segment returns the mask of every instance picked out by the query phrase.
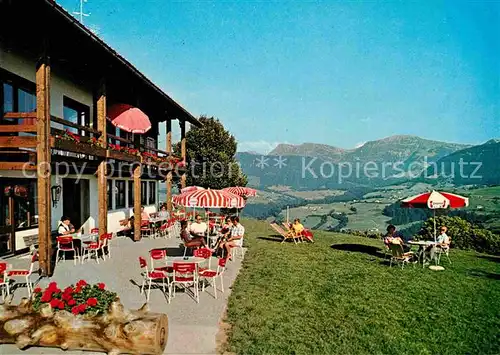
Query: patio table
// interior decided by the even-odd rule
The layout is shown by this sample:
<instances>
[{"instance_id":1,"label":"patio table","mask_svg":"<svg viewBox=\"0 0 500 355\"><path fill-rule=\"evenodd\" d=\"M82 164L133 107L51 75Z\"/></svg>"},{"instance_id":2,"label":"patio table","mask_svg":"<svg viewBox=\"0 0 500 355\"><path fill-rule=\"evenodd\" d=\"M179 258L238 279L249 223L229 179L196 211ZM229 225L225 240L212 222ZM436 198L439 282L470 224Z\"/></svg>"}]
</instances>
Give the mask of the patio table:
<instances>
[{"instance_id":1,"label":"patio table","mask_svg":"<svg viewBox=\"0 0 500 355\"><path fill-rule=\"evenodd\" d=\"M436 244L436 242L432 241L408 241L408 244L418 246L419 248L417 252L418 260L421 261L424 266L425 260L425 249L430 246Z\"/></svg>"}]
</instances>

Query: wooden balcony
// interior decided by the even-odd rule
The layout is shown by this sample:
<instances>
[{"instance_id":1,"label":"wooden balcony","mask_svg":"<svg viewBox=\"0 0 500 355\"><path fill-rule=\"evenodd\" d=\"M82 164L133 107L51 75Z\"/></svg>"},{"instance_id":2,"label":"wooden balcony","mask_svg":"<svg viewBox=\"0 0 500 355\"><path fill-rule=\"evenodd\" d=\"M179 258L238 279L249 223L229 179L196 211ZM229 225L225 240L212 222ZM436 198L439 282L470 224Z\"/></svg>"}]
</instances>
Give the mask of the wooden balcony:
<instances>
[{"instance_id":1,"label":"wooden balcony","mask_svg":"<svg viewBox=\"0 0 500 355\"><path fill-rule=\"evenodd\" d=\"M50 146L53 150L51 155L56 155L60 152L69 152L99 159L110 159L132 163L140 162L145 165L162 170L184 170L185 165L181 158L175 156L168 152L151 147L138 146L130 140L110 134L106 135L106 149L101 141L102 132L93 128L71 122L51 115L51 122L69 128L65 130L59 128L51 127L50 131ZM3 149L10 149L10 152L26 153L18 148L27 148L36 149L37 143L36 111L27 113L5 113L4 120L5 124L0 124L0 152L4 153ZM109 143L109 141L118 142L118 144Z\"/></svg>"}]
</instances>

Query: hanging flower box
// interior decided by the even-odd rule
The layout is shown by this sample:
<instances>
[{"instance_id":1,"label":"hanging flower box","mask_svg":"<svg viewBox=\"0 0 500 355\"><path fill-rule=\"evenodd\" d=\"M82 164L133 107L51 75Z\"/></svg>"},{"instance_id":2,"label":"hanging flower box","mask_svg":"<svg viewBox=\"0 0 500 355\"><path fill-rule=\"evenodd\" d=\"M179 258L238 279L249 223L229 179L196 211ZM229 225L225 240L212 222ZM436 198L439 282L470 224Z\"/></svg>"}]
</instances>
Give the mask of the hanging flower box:
<instances>
[{"instance_id":1,"label":"hanging flower box","mask_svg":"<svg viewBox=\"0 0 500 355\"><path fill-rule=\"evenodd\" d=\"M14 343L21 349L31 346L58 347L67 350L81 350L106 352L110 354L128 353L143 354L162 354L166 345L168 334L168 317L164 314L150 313L146 303L141 309L134 311L125 310L116 294L106 289L104 284L89 285L83 280L62 290L53 282L45 289L38 288L34 290L32 299L23 299L19 305L0 305L0 337L0 343Z\"/></svg>"}]
</instances>

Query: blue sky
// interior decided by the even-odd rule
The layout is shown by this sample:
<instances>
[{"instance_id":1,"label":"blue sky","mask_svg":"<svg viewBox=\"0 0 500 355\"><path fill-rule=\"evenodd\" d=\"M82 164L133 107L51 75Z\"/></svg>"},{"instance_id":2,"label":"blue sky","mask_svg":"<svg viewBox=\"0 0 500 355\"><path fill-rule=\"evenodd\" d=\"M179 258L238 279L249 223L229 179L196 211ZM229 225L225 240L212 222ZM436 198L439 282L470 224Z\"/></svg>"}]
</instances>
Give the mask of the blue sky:
<instances>
[{"instance_id":1,"label":"blue sky","mask_svg":"<svg viewBox=\"0 0 500 355\"><path fill-rule=\"evenodd\" d=\"M492 1L480 3L454 1L384 2L288 2L200 2L151 0L88 0L84 9L92 14L84 22L162 88L195 115L205 114L218 117L239 141L239 150L253 150L265 154L278 143L316 142L349 149L364 142L396 134L410 134L432 139L469 143L480 143L500 136L500 3ZM58 0L70 12L78 9L79 0Z\"/></svg>"}]
</instances>

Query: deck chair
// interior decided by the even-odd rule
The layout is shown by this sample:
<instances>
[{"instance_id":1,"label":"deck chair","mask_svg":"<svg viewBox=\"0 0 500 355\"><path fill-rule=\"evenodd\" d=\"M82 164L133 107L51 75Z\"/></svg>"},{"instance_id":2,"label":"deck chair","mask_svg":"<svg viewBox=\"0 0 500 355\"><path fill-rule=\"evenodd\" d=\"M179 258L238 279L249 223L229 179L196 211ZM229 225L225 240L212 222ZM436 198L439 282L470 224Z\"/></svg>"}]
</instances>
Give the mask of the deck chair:
<instances>
[{"instance_id":1,"label":"deck chair","mask_svg":"<svg viewBox=\"0 0 500 355\"><path fill-rule=\"evenodd\" d=\"M409 252L405 253L401 244L391 244L393 243L389 244L389 248L391 252L390 267L392 267L392 263L400 263L402 267L402 269L404 269L404 265L410 263L414 255L414 253L413 252Z\"/></svg>"},{"instance_id":2,"label":"deck chair","mask_svg":"<svg viewBox=\"0 0 500 355\"><path fill-rule=\"evenodd\" d=\"M287 223L283 222L282 223L283 227L284 227L286 232L290 233L295 236L293 237L300 240L300 242L304 242L303 237L300 233L300 235L296 235L294 230Z\"/></svg>"},{"instance_id":3,"label":"deck chair","mask_svg":"<svg viewBox=\"0 0 500 355\"><path fill-rule=\"evenodd\" d=\"M275 231L279 233L279 235L283 237L282 243L289 239L293 240L295 244L297 244L296 239L296 237L290 232L285 232L278 224L274 223L270 223L270 225Z\"/></svg>"}]
</instances>

